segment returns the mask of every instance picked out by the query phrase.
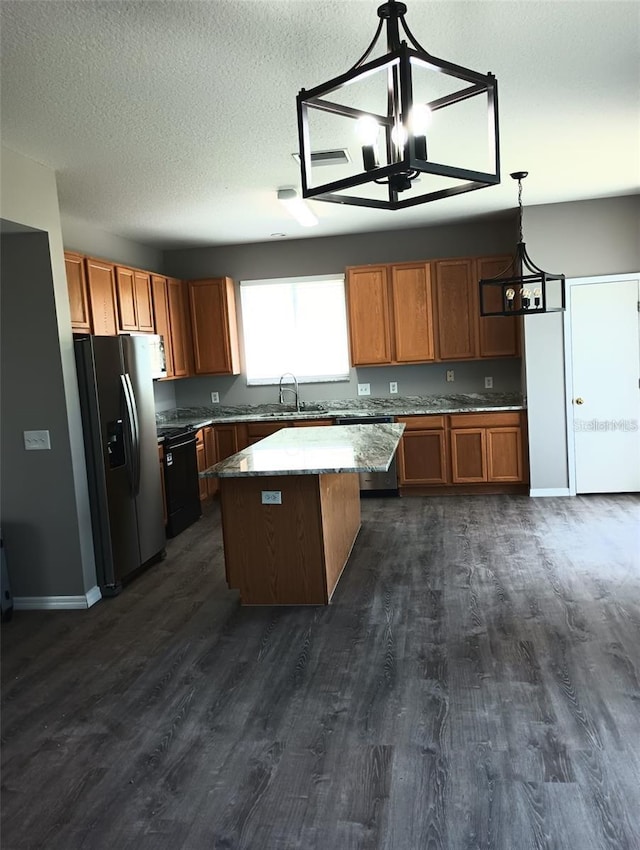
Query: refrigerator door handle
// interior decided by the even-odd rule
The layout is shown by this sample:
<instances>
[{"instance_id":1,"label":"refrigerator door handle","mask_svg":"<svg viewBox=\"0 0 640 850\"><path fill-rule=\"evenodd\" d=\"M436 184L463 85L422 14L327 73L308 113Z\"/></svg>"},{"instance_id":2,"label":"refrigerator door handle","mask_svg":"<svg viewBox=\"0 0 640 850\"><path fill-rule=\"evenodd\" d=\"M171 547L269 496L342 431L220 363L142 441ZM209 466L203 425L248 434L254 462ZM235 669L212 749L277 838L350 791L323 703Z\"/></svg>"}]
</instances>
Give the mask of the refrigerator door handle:
<instances>
[{"instance_id":1,"label":"refrigerator door handle","mask_svg":"<svg viewBox=\"0 0 640 850\"><path fill-rule=\"evenodd\" d=\"M138 461L137 454L137 441L135 431L135 417L127 374L121 374L120 379L123 395L125 407L126 434L127 436L126 444L127 468L130 490L133 496L136 491L136 466Z\"/></svg>"},{"instance_id":2,"label":"refrigerator door handle","mask_svg":"<svg viewBox=\"0 0 640 850\"><path fill-rule=\"evenodd\" d=\"M135 395L129 373L125 373L125 378L128 390L131 408L132 420L132 429L134 437L134 441L133 445L134 451L134 465L133 469L134 473L134 495L139 495L140 489L141 463L140 452L141 454L140 437L140 430L138 412Z\"/></svg>"}]
</instances>

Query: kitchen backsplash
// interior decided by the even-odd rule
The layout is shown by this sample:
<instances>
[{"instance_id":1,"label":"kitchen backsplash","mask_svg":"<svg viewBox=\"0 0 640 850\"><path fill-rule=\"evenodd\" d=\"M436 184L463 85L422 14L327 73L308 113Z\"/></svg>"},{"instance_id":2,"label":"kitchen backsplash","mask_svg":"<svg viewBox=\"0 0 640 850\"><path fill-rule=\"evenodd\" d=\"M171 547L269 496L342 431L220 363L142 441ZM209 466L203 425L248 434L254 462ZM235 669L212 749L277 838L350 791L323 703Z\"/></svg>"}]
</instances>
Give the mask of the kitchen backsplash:
<instances>
[{"instance_id":1,"label":"kitchen backsplash","mask_svg":"<svg viewBox=\"0 0 640 850\"><path fill-rule=\"evenodd\" d=\"M459 362L351 369L349 381L317 383L301 383L299 387L300 402L319 402L352 400L366 404L375 398L395 398L399 396L440 396L470 393L486 393L485 378L492 377L493 385L489 392L521 393L522 387L522 365L520 359L497 359ZM274 386L247 386L245 375L233 376L206 376L156 383L156 412L176 408L212 407L211 392L218 392L220 407L273 404L278 402L278 388ZM358 384L370 383L370 396L358 396ZM393 396L388 388L391 381L398 384L398 394ZM446 382L446 372L453 369L454 382Z\"/></svg>"}]
</instances>

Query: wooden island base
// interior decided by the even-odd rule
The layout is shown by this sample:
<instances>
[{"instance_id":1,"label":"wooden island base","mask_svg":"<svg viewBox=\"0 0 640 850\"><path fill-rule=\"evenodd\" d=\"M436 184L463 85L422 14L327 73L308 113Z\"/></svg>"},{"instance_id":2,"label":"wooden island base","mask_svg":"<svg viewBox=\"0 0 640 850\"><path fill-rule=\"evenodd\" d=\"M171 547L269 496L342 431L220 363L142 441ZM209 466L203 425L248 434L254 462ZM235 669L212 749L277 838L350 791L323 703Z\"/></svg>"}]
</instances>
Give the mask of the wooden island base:
<instances>
[{"instance_id":1,"label":"wooden island base","mask_svg":"<svg viewBox=\"0 0 640 850\"><path fill-rule=\"evenodd\" d=\"M230 588L239 590L242 605L315 605L328 604L349 556L360 527L359 477L357 473L325 473L315 474L229 478L220 478L220 496L227 582ZM262 491L281 492L281 504L262 504Z\"/></svg>"}]
</instances>

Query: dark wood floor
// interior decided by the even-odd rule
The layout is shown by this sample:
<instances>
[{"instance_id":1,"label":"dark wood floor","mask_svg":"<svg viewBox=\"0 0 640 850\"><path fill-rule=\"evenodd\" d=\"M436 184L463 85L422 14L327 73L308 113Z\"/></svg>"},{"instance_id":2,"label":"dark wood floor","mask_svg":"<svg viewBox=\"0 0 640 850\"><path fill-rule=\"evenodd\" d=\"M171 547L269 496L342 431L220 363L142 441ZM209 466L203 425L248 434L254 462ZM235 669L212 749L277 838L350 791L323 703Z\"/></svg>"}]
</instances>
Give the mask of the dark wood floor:
<instances>
[{"instance_id":1,"label":"dark wood floor","mask_svg":"<svg viewBox=\"0 0 640 850\"><path fill-rule=\"evenodd\" d=\"M209 507L203 520L170 543L168 559L139 578L119 596L83 612L18 612L2 629L2 847L59 850L236 850L470 850L474 848L576 850L640 848L640 500L633 496L550 499L487 497L375 499L363 502L363 526L350 561L329 608L241 608L225 586L218 507Z\"/></svg>"}]
</instances>

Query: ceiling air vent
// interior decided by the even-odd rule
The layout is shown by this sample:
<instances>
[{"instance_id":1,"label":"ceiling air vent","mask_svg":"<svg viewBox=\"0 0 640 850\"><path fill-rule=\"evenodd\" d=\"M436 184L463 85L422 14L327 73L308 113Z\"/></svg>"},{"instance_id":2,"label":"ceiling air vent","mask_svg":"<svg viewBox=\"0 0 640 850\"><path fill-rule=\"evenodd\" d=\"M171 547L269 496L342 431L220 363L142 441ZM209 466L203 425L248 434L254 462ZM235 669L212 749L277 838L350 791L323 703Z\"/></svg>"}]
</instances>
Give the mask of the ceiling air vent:
<instances>
[{"instance_id":1,"label":"ceiling air vent","mask_svg":"<svg viewBox=\"0 0 640 850\"><path fill-rule=\"evenodd\" d=\"M332 150L311 152L311 160L312 166L344 165L351 161L347 149L334 149ZM300 155L294 152L292 155L296 162L300 164Z\"/></svg>"}]
</instances>

